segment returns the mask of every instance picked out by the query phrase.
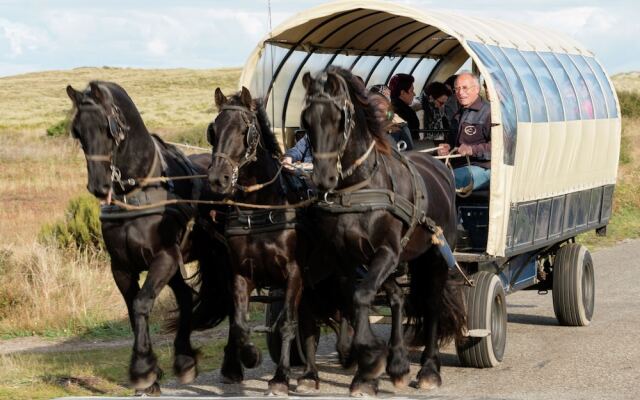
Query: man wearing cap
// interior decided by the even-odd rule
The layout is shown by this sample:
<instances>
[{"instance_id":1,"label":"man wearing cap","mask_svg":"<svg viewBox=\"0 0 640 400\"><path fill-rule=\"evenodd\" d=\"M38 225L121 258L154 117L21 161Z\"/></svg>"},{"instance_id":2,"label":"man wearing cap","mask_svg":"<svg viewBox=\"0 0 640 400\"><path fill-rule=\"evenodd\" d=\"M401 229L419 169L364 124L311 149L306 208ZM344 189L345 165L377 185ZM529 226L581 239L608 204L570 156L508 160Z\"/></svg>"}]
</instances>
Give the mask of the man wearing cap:
<instances>
[{"instance_id":1,"label":"man wearing cap","mask_svg":"<svg viewBox=\"0 0 640 400\"><path fill-rule=\"evenodd\" d=\"M393 76L389 83L391 102L395 113L403 119L407 124L412 133L416 131L420 128L420 123L416 113L412 106L415 96L413 83L414 79L412 75L400 73Z\"/></svg>"},{"instance_id":2,"label":"man wearing cap","mask_svg":"<svg viewBox=\"0 0 640 400\"><path fill-rule=\"evenodd\" d=\"M441 156L448 155L452 147L457 147L458 154L469 157L471 165L467 165L466 160L460 159L456 160L454 172L456 183L456 188L467 188L473 182L473 190L488 188L490 178L491 142L491 113L489 103L479 96L480 88L479 78L470 72L464 72L459 74L455 82L454 89L460 108L452 120L451 129L447 143L441 144L437 152Z\"/></svg>"}]
</instances>

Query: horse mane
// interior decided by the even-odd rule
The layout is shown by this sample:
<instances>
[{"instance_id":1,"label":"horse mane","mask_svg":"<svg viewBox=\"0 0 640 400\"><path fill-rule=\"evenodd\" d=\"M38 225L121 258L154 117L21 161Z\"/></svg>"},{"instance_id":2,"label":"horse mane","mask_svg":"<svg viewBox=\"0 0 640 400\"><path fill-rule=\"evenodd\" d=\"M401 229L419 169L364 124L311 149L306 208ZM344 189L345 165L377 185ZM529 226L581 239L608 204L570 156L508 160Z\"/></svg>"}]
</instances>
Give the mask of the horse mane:
<instances>
[{"instance_id":1,"label":"horse mane","mask_svg":"<svg viewBox=\"0 0 640 400\"><path fill-rule=\"evenodd\" d=\"M357 125L365 127L373 137L376 143L376 147L382 154L389 154L391 150L389 143L386 137L386 125L380 120L376 114L377 108L375 104L369 100L368 93L362 80L348 69L336 66L331 66L326 70L329 74L333 73L341 77L345 80L349 91L349 95L354 107L354 116Z\"/></svg>"},{"instance_id":2,"label":"horse mane","mask_svg":"<svg viewBox=\"0 0 640 400\"><path fill-rule=\"evenodd\" d=\"M252 111L254 111L257 117L258 125L265 148L271 155L278 157L278 159L282 158L283 154L276 137L271 128L271 124L269 119L262 99L254 99L252 103ZM242 102L240 93L239 92L228 97L228 102L230 105L245 106Z\"/></svg>"},{"instance_id":3,"label":"horse mane","mask_svg":"<svg viewBox=\"0 0 640 400\"><path fill-rule=\"evenodd\" d=\"M109 100L117 106L123 114L126 120L126 124L130 127L130 131L140 131L149 133L135 104L126 91L119 84L112 82L95 80L90 82L90 83L85 90L85 96L90 94L92 84L99 86L110 98Z\"/></svg>"}]
</instances>

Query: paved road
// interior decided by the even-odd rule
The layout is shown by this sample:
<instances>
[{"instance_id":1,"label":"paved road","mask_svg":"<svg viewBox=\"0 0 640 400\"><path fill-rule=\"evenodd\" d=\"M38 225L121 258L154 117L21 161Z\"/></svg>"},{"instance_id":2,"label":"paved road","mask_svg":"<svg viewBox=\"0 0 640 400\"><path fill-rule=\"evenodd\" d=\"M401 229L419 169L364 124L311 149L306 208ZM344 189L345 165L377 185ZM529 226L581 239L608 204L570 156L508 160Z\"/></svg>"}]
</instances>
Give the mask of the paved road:
<instances>
[{"instance_id":1,"label":"paved road","mask_svg":"<svg viewBox=\"0 0 640 400\"><path fill-rule=\"evenodd\" d=\"M421 392L410 387L397 393L386 377L381 386L380 398L394 397L448 399L637 399L640 380L640 345L638 341L640 326L640 241L628 241L617 246L596 252L593 256L596 269L596 309L591 326L576 328L559 326L554 316L551 295L539 295L535 292L519 292L507 297L509 317L507 347L504 361L500 366L490 369L474 369L460 367L453 346L444 349L442 374L444 381L442 388L429 392ZM163 387L164 396L261 396L274 369L268 357L260 368L246 372L247 380L241 385L222 385L218 372L203 374L191 386L180 386L172 382L166 382ZM321 391L316 396L335 398L347 396L351 374L340 369L333 352L333 336L323 337L320 350ZM417 371L418 352L413 352L412 378Z\"/></svg>"}]
</instances>

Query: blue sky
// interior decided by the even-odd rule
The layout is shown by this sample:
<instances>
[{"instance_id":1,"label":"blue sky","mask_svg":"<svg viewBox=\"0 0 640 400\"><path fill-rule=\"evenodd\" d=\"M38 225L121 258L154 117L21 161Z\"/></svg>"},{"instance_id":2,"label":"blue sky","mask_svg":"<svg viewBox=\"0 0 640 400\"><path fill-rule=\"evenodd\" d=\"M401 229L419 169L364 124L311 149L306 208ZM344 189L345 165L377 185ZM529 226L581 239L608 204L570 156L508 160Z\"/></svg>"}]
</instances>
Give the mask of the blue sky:
<instances>
[{"instance_id":1,"label":"blue sky","mask_svg":"<svg viewBox=\"0 0 640 400\"><path fill-rule=\"evenodd\" d=\"M255 45L269 31L268 0L189 0L179 1L156 0L130 1L118 0L101 2L73 0L0 0L0 77L34 71L67 69L84 66L104 66L158 68L210 68L242 66ZM610 74L640 70L640 3L636 0L554 0L495 0L463 1L399 0L395 2L423 9L445 10L475 16L485 16L523 22L543 28L548 27L568 34L593 50ZM271 0L272 23L274 27L293 14L324 2L319 0Z\"/></svg>"}]
</instances>

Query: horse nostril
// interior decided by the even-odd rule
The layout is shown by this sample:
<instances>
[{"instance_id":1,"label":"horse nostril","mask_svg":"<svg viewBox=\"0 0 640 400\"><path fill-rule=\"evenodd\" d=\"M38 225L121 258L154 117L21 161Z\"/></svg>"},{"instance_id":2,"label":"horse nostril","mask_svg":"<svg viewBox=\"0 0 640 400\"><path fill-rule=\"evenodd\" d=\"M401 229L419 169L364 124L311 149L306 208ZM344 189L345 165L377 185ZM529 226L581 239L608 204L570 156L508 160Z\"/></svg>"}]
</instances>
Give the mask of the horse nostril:
<instances>
[{"instance_id":1,"label":"horse nostril","mask_svg":"<svg viewBox=\"0 0 640 400\"><path fill-rule=\"evenodd\" d=\"M222 181L225 185L229 183L230 179L230 176L228 175L223 175L222 177Z\"/></svg>"},{"instance_id":2,"label":"horse nostril","mask_svg":"<svg viewBox=\"0 0 640 400\"><path fill-rule=\"evenodd\" d=\"M328 178L331 183L334 184L337 182L337 176L333 175Z\"/></svg>"}]
</instances>

